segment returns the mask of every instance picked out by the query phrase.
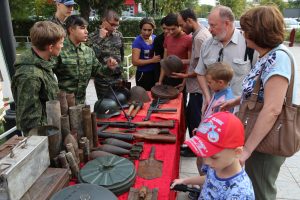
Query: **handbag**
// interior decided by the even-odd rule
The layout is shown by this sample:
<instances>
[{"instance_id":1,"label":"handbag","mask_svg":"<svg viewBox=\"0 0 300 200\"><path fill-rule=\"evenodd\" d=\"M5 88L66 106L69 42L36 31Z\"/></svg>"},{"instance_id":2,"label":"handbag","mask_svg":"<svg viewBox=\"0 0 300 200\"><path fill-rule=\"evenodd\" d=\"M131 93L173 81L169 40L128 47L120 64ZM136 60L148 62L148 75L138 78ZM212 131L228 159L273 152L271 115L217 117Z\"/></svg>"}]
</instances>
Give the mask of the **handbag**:
<instances>
[{"instance_id":1,"label":"handbag","mask_svg":"<svg viewBox=\"0 0 300 200\"><path fill-rule=\"evenodd\" d=\"M270 131L258 145L255 150L262 153L287 157L291 156L297 152L300 148L300 106L294 105L292 104L292 100L294 81L294 72L295 74L294 62L290 54L284 50L280 49L288 54L290 58L291 62L291 79L286 95L282 110L276 121ZM263 106L263 102L261 103L257 101L258 97L258 94L262 81L257 81L250 97L246 100L244 100L240 106L240 109L237 115L244 125L245 131L245 135L246 141L249 136L256 122L258 116ZM261 80L261 75L263 70L261 70L258 80Z\"/></svg>"}]
</instances>

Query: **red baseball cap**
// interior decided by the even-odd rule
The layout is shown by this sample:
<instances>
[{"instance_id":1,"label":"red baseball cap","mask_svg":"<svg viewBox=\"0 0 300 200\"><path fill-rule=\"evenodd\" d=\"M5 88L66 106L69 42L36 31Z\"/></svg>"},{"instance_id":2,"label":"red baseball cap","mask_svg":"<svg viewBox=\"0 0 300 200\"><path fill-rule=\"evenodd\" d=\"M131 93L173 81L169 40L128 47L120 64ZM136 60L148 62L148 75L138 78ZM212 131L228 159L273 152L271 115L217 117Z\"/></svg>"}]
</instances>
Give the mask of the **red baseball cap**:
<instances>
[{"instance_id":1,"label":"red baseball cap","mask_svg":"<svg viewBox=\"0 0 300 200\"><path fill-rule=\"evenodd\" d=\"M244 144L244 128L242 123L236 116L231 113L227 112L218 112L205 119L199 126L197 130L196 135L189 140L185 141L185 142L189 147L197 156L202 157L210 157L216 154L224 149L231 149L245 145Z\"/></svg>"}]
</instances>

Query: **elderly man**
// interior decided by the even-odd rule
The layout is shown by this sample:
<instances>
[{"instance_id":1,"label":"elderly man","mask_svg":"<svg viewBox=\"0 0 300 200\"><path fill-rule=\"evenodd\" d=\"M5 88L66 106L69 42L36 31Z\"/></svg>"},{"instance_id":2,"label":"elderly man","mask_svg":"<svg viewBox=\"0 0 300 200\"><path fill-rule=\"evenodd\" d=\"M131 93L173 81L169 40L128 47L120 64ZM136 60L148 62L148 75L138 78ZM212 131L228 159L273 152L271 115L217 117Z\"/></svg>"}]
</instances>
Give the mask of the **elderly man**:
<instances>
[{"instance_id":1,"label":"elderly man","mask_svg":"<svg viewBox=\"0 0 300 200\"><path fill-rule=\"evenodd\" d=\"M247 56L246 43L241 31L235 29L234 24L234 15L231 9L225 6L217 6L213 8L208 18L208 22L210 26L209 30L213 37L206 41L204 43L201 48L199 61L195 71L198 75L197 78L205 99L203 103L202 111L205 110L211 97L206 81L205 77L207 66L216 62L225 62L231 65L234 71L234 76L230 84L232 89L235 96L241 96L241 88L242 82L244 78L250 69L250 62Z\"/></svg>"},{"instance_id":2,"label":"elderly man","mask_svg":"<svg viewBox=\"0 0 300 200\"><path fill-rule=\"evenodd\" d=\"M188 36L192 32L192 48L190 62L187 73L172 73L173 77L181 78L185 78L186 90L189 95L189 99L188 104L186 108L186 119L187 125L189 132L190 137L194 136L192 132L196 127L197 128L201 120L202 95L199 85L197 81L197 75L194 71L195 67L196 67L199 60L200 50L202 45L205 40L211 37L211 35L208 30L204 26L200 25L197 21L196 15L192 9L185 9L178 14L177 20L179 25ZM184 148L181 152L181 156L190 156L194 155L188 148Z\"/></svg>"},{"instance_id":3,"label":"elderly man","mask_svg":"<svg viewBox=\"0 0 300 200\"><path fill-rule=\"evenodd\" d=\"M57 24L62 26L65 30L65 22L66 18L70 16L74 8L74 4L75 5L77 4L73 1L75 0L56 0L56 12L54 16L52 17L51 21Z\"/></svg>"},{"instance_id":4,"label":"elderly man","mask_svg":"<svg viewBox=\"0 0 300 200\"><path fill-rule=\"evenodd\" d=\"M124 48L123 37L122 33L117 30L119 26L119 17L117 13L112 10L108 10L104 15L100 28L90 34L89 37L88 45L92 47L98 59L101 64L106 65L107 61L111 59L115 60L118 64L118 66L115 70L107 71L107 73L102 75L97 75L95 78L95 83L98 99L102 98L108 91L108 87L107 83L117 79L121 79L122 71L122 63L124 59Z\"/></svg>"}]
</instances>

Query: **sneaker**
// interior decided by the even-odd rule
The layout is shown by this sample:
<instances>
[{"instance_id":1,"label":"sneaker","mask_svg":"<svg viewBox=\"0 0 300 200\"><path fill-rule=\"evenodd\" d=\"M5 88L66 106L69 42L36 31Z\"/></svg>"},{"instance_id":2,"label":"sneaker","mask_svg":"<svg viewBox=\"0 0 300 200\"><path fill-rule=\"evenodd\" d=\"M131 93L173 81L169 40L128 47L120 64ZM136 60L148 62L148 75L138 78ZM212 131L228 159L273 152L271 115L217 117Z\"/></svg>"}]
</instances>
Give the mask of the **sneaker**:
<instances>
[{"instance_id":1,"label":"sneaker","mask_svg":"<svg viewBox=\"0 0 300 200\"><path fill-rule=\"evenodd\" d=\"M196 157L196 155L192 152L193 151L189 149L191 148L187 148L185 149L180 151L180 155L184 157Z\"/></svg>"}]
</instances>

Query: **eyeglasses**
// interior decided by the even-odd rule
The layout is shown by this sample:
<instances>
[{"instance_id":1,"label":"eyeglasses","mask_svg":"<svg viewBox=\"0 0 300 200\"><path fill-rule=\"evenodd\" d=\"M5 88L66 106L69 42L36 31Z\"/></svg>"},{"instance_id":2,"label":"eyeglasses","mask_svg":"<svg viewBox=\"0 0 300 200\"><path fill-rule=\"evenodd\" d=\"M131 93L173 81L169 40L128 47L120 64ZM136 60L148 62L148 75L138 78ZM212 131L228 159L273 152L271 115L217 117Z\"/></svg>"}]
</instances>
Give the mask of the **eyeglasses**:
<instances>
[{"instance_id":1,"label":"eyeglasses","mask_svg":"<svg viewBox=\"0 0 300 200\"><path fill-rule=\"evenodd\" d=\"M223 49L225 48L221 48L218 54L218 62L224 61L223 60Z\"/></svg>"},{"instance_id":2,"label":"eyeglasses","mask_svg":"<svg viewBox=\"0 0 300 200\"><path fill-rule=\"evenodd\" d=\"M105 21L113 28L118 29L119 28L119 24L115 24L110 22L107 20Z\"/></svg>"}]
</instances>

